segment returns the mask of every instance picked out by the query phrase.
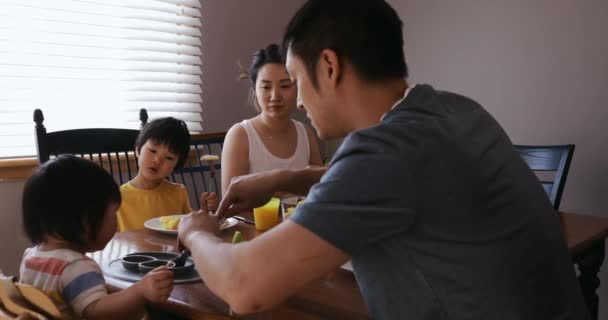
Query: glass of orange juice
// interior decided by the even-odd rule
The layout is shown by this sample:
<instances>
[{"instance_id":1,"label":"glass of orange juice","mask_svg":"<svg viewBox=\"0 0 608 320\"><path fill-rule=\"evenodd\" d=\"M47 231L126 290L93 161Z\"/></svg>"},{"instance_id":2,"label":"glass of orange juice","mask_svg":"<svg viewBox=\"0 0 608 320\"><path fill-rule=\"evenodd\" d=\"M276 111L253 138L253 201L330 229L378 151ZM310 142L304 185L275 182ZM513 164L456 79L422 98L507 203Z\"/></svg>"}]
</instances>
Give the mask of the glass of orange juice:
<instances>
[{"instance_id":1,"label":"glass of orange juice","mask_svg":"<svg viewBox=\"0 0 608 320\"><path fill-rule=\"evenodd\" d=\"M272 198L269 202L263 206L256 208L253 210L256 229L260 231L265 231L270 229L278 224L280 201L280 199L276 198Z\"/></svg>"}]
</instances>

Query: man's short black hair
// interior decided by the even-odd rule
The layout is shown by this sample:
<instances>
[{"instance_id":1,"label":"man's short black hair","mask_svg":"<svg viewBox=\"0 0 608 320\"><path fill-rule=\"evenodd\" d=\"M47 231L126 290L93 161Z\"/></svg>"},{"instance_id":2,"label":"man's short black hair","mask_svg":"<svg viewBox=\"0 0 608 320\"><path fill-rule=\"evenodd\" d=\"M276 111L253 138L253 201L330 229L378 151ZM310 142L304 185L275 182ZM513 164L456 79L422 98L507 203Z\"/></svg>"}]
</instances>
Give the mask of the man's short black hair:
<instances>
[{"instance_id":1,"label":"man's short black hair","mask_svg":"<svg viewBox=\"0 0 608 320\"><path fill-rule=\"evenodd\" d=\"M121 198L119 188L112 176L100 166L88 160L71 155L61 155L56 158L48 161L40 166L27 181L24 188L22 200L23 222L26 235L35 244L39 244L48 240L48 236L56 236L75 245L84 247L94 241L102 226L105 213L109 205L113 203L120 204Z\"/></svg>"},{"instance_id":2,"label":"man's short black hair","mask_svg":"<svg viewBox=\"0 0 608 320\"><path fill-rule=\"evenodd\" d=\"M184 121L170 117L166 117L164 118L159 118L145 125L143 129L140 132L136 140L136 148L139 152L142 146L149 140L156 143L167 145L170 151L178 155L178 160L175 169L179 169L182 168L189 154L191 137L187 126Z\"/></svg>"},{"instance_id":3,"label":"man's short black hair","mask_svg":"<svg viewBox=\"0 0 608 320\"><path fill-rule=\"evenodd\" d=\"M292 54L300 58L303 62L314 86L318 90L318 81L316 71L317 63L323 50L328 49L334 50L340 59L348 61L362 80L373 82L396 78L407 78L408 72L403 50L402 22L393 8L383 0L309 0L292 18L286 29L283 41L283 50L291 50Z\"/></svg>"}]
</instances>

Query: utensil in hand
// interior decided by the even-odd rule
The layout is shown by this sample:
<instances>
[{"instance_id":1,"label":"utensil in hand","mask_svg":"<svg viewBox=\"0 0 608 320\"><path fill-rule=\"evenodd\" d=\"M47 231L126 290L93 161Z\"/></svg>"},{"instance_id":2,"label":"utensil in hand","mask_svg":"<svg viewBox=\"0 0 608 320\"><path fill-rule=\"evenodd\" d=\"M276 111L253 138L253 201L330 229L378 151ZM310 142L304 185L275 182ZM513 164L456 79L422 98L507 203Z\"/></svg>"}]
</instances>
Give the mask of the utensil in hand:
<instances>
[{"instance_id":1,"label":"utensil in hand","mask_svg":"<svg viewBox=\"0 0 608 320\"><path fill-rule=\"evenodd\" d=\"M255 222L253 221L240 216L233 216L233 218L240 221L248 224L255 225Z\"/></svg>"},{"instance_id":2,"label":"utensil in hand","mask_svg":"<svg viewBox=\"0 0 608 320\"><path fill-rule=\"evenodd\" d=\"M170 261L173 262L175 267L183 267L190 256L191 254L190 250L186 249L182 251L180 255L172 260Z\"/></svg>"},{"instance_id":3,"label":"utensil in hand","mask_svg":"<svg viewBox=\"0 0 608 320\"><path fill-rule=\"evenodd\" d=\"M200 159L200 161L203 161L207 163L209 167L210 177L208 184L207 191L211 192L213 188L213 182L215 178L216 169L215 168L214 161L219 161L220 157L217 155L208 154L210 155L203 155Z\"/></svg>"}]
</instances>

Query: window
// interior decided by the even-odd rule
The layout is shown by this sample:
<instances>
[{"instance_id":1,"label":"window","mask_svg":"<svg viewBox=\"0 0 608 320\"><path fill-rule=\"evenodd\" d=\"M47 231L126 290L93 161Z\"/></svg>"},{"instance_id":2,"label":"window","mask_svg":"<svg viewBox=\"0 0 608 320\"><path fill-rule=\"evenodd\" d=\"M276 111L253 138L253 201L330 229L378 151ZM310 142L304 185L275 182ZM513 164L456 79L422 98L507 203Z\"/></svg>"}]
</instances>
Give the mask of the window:
<instances>
[{"instance_id":1,"label":"window","mask_svg":"<svg viewBox=\"0 0 608 320\"><path fill-rule=\"evenodd\" d=\"M0 158L36 155L33 112L37 107L44 112L47 131L54 131L73 128L98 127L139 128L139 109L146 108L151 118L172 116L185 120L192 132L201 131L201 62L200 1L194 0L0 0Z\"/></svg>"}]
</instances>

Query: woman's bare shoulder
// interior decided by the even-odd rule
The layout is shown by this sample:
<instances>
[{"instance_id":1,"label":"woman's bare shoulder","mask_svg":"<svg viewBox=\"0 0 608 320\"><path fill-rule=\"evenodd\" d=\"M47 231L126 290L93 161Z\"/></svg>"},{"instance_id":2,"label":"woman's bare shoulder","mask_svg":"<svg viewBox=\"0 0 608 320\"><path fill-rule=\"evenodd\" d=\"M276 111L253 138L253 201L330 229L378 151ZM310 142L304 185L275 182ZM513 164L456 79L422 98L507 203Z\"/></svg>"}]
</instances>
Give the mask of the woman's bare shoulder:
<instances>
[{"instance_id":1,"label":"woman's bare shoulder","mask_svg":"<svg viewBox=\"0 0 608 320\"><path fill-rule=\"evenodd\" d=\"M247 137L247 132L245 126L241 123L237 123L233 125L232 125L229 130L228 130L226 135L226 139L231 138L238 138Z\"/></svg>"}]
</instances>

